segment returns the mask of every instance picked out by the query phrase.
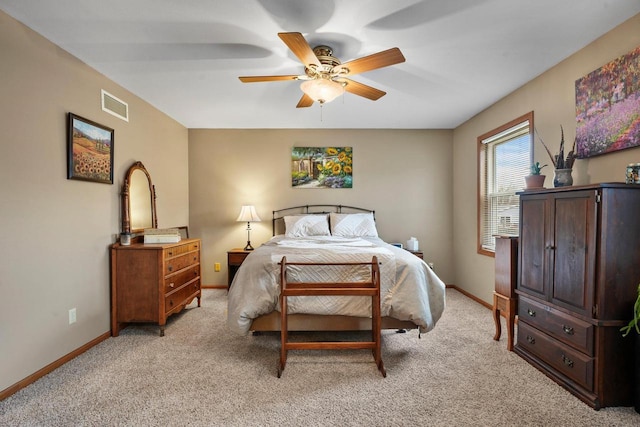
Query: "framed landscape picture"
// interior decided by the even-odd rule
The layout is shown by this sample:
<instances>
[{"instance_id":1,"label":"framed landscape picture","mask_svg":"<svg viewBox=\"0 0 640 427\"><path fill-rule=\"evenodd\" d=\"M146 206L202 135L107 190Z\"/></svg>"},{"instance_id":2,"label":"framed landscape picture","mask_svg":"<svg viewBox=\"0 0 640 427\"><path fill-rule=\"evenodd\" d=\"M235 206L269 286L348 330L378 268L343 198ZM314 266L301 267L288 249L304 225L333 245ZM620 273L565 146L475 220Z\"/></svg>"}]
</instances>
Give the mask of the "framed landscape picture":
<instances>
[{"instance_id":1,"label":"framed landscape picture","mask_svg":"<svg viewBox=\"0 0 640 427\"><path fill-rule=\"evenodd\" d=\"M113 184L113 158L114 130L69 112L68 117L68 138L67 149L68 179L73 179Z\"/></svg>"},{"instance_id":2,"label":"framed landscape picture","mask_svg":"<svg viewBox=\"0 0 640 427\"><path fill-rule=\"evenodd\" d=\"M576 81L575 85L576 107L576 154L578 158L585 158L633 147L640 145L640 46L626 54L616 59Z\"/></svg>"},{"instance_id":3,"label":"framed landscape picture","mask_svg":"<svg viewBox=\"0 0 640 427\"><path fill-rule=\"evenodd\" d=\"M291 158L291 168L292 186L295 188L316 188L323 189L352 188L353 182L353 152L352 147L293 147Z\"/></svg>"}]
</instances>

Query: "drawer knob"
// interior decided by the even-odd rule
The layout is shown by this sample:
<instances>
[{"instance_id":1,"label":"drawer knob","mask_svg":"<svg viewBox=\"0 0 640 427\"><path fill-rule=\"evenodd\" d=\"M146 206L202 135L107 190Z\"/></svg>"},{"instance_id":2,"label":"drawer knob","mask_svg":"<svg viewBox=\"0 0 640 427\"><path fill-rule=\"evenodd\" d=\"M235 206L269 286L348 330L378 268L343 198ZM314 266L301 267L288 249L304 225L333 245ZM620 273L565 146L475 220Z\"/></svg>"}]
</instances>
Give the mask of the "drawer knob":
<instances>
[{"instance_id":1,"label":"drawer knob","mask_svg":"<svg viewBox=\"0 0 640 427\"><path fill-rule=\"evenodd\" d=\"M562 328L565 333L569 335L573 335L574 333L574 328L569 326L563 325Z\"/></svg>"},{"instance_id":2,"label":"drawer knob","mask_svg":"<svg viewBox=\"0 0 640 427\"><path fill-rule=\"evenodd\" d=\"M529 308L528 310L527 308L527 313L529 316L534 317L536 316L536 312L533 310Z\"/></svg>"},{"instance_id":3,"label":"drawer knob","mask_svg":"<svg viewBox=\"0 0 640 427\"><path fill-rule=\"evenodd\" d=\"M563 354L561 357L564 364L568 367L573 367L574 362Z\"/></svg>"},{"instance_id":4,"label":"drawer knob","mask_svg":"<svg viewBox=\"0 0 640 427\"><path fill-rule=\"evenodd\" d=\"M533 336L528 335L527 334L526 339L530 344L535 344L535 338L531 337Z\"/></svg>"},{"instance_id":5,"label":"drawer knob","mask_svg":"<svg viewBox=\"0 0 640 427\"><path fill-rule=\"evenodd\" d=\"M175 283L171 282L173 283L169 283L169 287L171 288L174 288L175 287Z\"/></svg>"},{"instance_id":6,"label":"drawer knob","mask_svg":"<svg viewBox=\"0 0 640 427\"><path fill-rule=\"evenodd\" d=\"M168 267L168 271L172 271L173 268L172 265L169 265Z\"/></svg>"},{"instance_id":7,"label":"drawer knob","mask_svg":"<svg viewBox=\"0 0 640 427\"><path fill-rule=\"evenodd\" d=\"M168 255L171 256L173 255L173 252L172 251L168 251Z\"/></svg>"}]
</instances>

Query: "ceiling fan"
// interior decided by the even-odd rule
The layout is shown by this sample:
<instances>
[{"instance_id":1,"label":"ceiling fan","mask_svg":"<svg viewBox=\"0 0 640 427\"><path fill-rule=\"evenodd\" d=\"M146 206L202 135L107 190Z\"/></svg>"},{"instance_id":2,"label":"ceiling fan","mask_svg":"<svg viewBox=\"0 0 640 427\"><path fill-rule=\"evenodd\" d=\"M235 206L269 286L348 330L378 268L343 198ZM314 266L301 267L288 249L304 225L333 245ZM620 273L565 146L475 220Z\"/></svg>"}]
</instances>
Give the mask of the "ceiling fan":
<instances>
[{"instance_id":1,"label":"ceiling fan","mask_svg":"<svg viewBox=\"0 0 640 427\"><path fill-rule=\"evenodd\" d=\"M297 32L278 33L278 35L295 55L305 65L305 73L301 75L251 76L238 77L244 83L294 80L302 80L301 89L304 93L298 103L297 108L309 107L317 100L321 105L334 99L345 91L374 101L385 95L386 92L352 80L348 77L368 71L404 62L405 58L397 47L343 63L333 56L332 48L324 45L317 46L312 49L302 34Z\"/></svg>"}]
</instances>

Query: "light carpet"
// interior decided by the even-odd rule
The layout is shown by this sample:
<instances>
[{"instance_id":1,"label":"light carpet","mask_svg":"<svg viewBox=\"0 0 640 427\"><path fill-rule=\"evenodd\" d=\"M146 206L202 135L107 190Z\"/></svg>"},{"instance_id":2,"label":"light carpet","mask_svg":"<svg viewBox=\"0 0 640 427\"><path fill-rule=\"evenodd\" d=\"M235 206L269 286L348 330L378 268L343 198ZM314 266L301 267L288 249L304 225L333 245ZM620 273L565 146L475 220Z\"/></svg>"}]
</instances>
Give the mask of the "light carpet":
<instances>
[{"instance_id":1,"label":"light carpet","mask_svg":"<svg viewBox=\"0 0 640 427\"><path fill-rule=\"evenodd\" d=\"M640 416L631 408L606 408L596 412L515 354L506 350L506 336L500 342L493 341L494 327L490 311L454 290L448 289L445 313L434 330L418 338L417 330L402 334L383 330L383 358L388 378L382 378L375 365L370 351L291 351L281 379L275 377L280 344L278 334L237 336L226 328L226 290L203 290L202 308L193 304L180 314L169 318L165 337L159 337L157 325L129 326L119 336L105 341L0 403L0 425L15 426L423 426L639 426Z\"/></svg>"}]
</instances>

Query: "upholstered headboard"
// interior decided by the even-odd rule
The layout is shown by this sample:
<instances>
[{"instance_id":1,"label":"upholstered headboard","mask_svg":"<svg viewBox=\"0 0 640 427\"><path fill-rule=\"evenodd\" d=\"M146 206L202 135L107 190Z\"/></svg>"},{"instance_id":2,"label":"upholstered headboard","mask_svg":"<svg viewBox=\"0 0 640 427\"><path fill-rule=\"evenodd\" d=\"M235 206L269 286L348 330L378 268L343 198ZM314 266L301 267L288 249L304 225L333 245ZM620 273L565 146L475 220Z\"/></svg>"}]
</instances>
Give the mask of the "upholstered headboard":
<instances>
[{"instance_id":1,"label":"upholstered headboard","mask_svg":"<svg viewBox=\"0 0 640 427\"><path fill-rule=\"evenodd\" d=\"M371 213L375 217L375 211L370 209L341 205L317 204L313 205L305 205L286 208L272 211L272 235L280 234L284 234L284 217L289 215L312 214L328 214L332 212L339 213Z\"/></svg>"}]
</instances>

